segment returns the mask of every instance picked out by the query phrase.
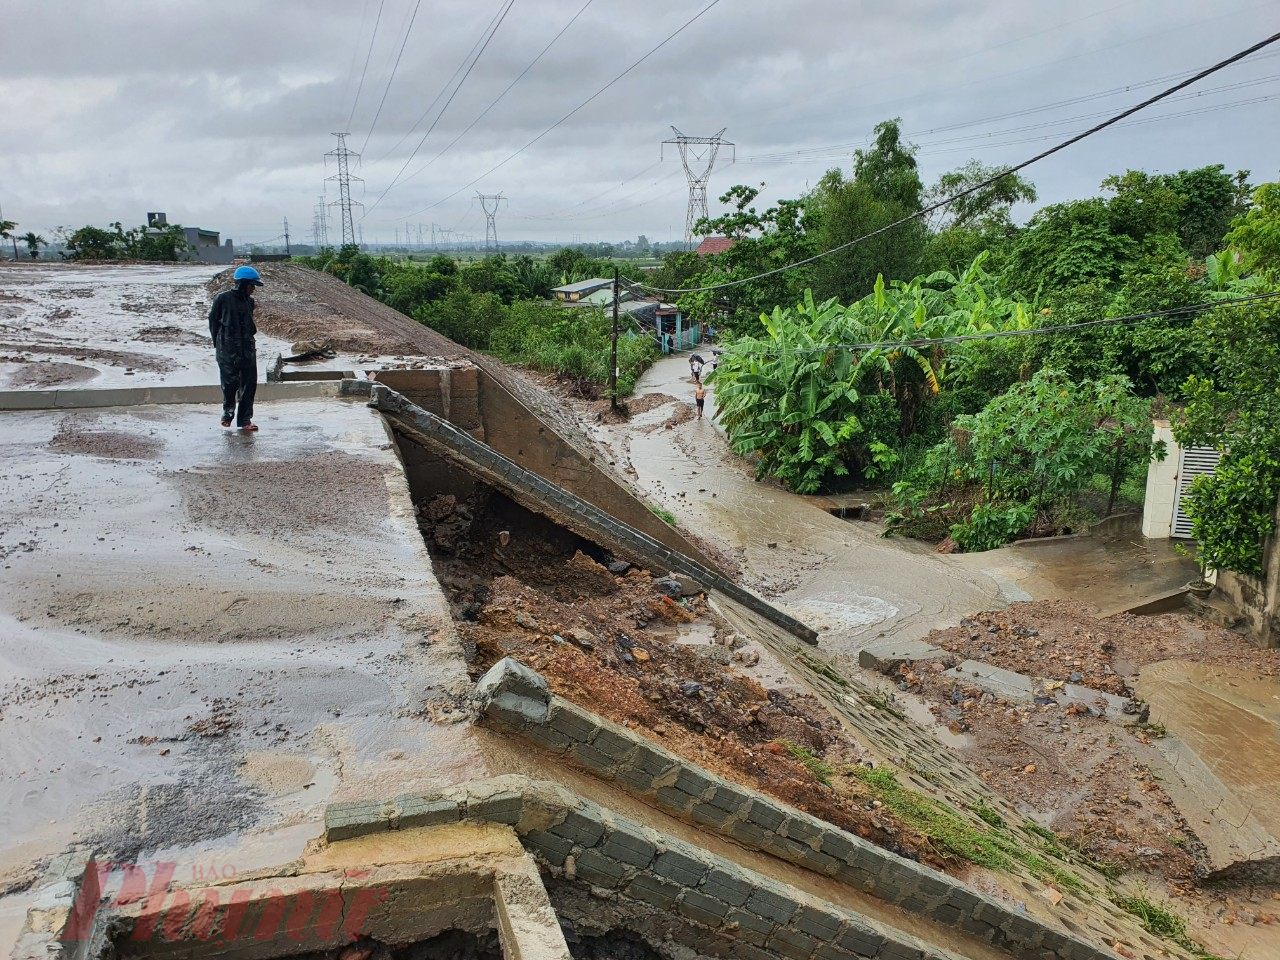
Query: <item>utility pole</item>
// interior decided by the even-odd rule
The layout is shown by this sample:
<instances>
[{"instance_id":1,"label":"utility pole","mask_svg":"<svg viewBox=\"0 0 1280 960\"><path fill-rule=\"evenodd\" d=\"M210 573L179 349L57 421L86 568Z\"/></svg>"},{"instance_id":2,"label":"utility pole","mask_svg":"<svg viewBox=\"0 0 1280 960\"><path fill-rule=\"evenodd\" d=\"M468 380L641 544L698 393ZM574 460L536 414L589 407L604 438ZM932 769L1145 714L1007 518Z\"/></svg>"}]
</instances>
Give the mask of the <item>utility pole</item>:
<instances>
[{"instance_id":1,"label":"utility pole","mask_svg":"<svg viewBox=\"0 0 1280 960\"><path fill-rule=\"evenodd\" d=\"M352 181L363 182L361 178L350 175L350 158L359 159L359 154L349 151L345 143L345 138L350 133L333 133L338 139L338 147L324 155L328 157L332 156L337 159L338 173L326 179L330 181L337 181L339 188L339 199L330 205L339 205L342 224L343 245L357 244L357 236L352 214L352 206L364 206L360 202L351 200L350 185Z\"/></svg>"},{"instance_id":2,"label":"utility pole","mask_svg":"<svg viewBox=\"0 0 1280 960\"><path fill-rule=\"evenodd\" d=\"M618 321L620 290L620 282L619 269L616 265L614 269L613 288L610 381L610 403L612 411L617 412L618 408L617 392L618 388L618 362L617 358L618 336Z\"/></svg>"},{"instance_id":3,"label":"utility pole","mask_svg":"<svg viewBox=\"0 0 1280 960\"><path fill-rule=\"evenodd\" d=\"M500 204L506 200L501 193L494 195L485 195L477 192L476 196L479 200L486 217L486 237L485 246L486 252L492 247L495 253L498 252L498 237L496 227L496 217ZM492 211L488 204L493 203Z\"/></svg>"},{"instance_id":4,"label":"utility pole","mask_svg":"<svg viewBox=\"0 0 1280 960\"><path fill-rule=\"evenodd\" d=\"M675 137L662 143L675 145L678 149L689 185L689 195L685 233L685 247L692 250L695 227L699 220L708 218L707 184L720 148L725 145L734 149L734 160L736 160L736 145L721 138L727 127L710 137L688 137L672 126ZM700 146L705 149L691 151L689 146ZM692 153L693 166L689 165Z\"/></svg>"},{"instance_id":5,"label":"utility pole","mask_svg":"<svg viewBox=\"0 0 1280 960\"><path fill-rule=\"evenodd\" d=\"M289 228L287 217L285 217L283 223L284 233L284 237L286 244L286 257L291 256Z\"/></svg>"}]
</instances>

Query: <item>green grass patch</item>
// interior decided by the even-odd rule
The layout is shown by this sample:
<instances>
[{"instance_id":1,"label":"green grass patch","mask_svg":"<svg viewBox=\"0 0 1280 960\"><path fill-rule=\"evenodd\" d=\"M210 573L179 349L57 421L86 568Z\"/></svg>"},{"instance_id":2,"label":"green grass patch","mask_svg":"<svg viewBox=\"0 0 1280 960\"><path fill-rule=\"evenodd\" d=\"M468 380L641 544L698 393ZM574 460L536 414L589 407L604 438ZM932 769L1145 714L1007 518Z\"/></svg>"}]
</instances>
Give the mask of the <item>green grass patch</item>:
<instances>
[{"instance_id":1,"label":"green grass patch","mask_svg":"<svg viewBox=\"0 0 1280 960\"><path fill-rule=\"evenodd\" d=\"M997 828L1001 828L1005 826L1005 820L995 809L986 803L984 799L980 799L969 806L969 809L990 826Z\"/></svg>"},{"instance_id":2,"label":"green grass patch","mask_svg":"<svg viewBox=\"0 0 1280 960\"><path fill-rule=\"evenodd\" d=\"M816 673L828 679L842 687L847 687L849 684L847 680L833 669L828 663L805 653L801 652L797 654L797 659Z\"/></svg>"},{"instance_id":3,"label":"green grass patch","mask_svg":"<svg viewBox=\"0 0 1280 960\"><path fill-rule=\"evenodd\" d=\"M906 825L930 838L941 852L991 869L1010 870L1019 864L1027 868L1040 880L1054 884L1065 890L1078 891L1084 888L1079 878L1061 866L1048 860L1009 832L977 813L988 825L985 829L933 799L903 786L892 771L882 767L872 769L856 765L842 770L860 781L883 805ZM1000 819L993 809L984 805L985 812Z\"/></svg>"},{"instance_id":4,"label":"green grass patch","mask_svg":"<svg viewBox=\"0 0 1280 960\"><path fill-rule=\"evenodd\" d=\"M648 508L653 514L666 523L674 527L676 523L675 515L669 511L650 504L649 503Z\"/></svg>"},{"instance_id":5,"label":"green grass patch","mask_svg":"<svg viewBox=\"0 0 1280 960\"><path fill-rule=\"evenodd\" d=\"M1185 949L1200 960L1224 960L1217 955L1207 951L1187 934L1187 922L1185 918L1169 909L1153 901L1140 890L1136 895L1128 896L1111 895L1112 902L1138 919L1146 931L1169 941Z\"/></svg>"},{"instance_id":6,"label":"green grass patch","mask_svg":"<svg viewBox=\"0 0 1280 960\"><path fill-rule=\"evenodd\" d=\"M791 741L785 739L776 741L781 746L794 758L800 762L813 777L825 785L830 786L832 777L835 773L834 769L815 754L807 749Z\"/></svg>"}]
</instances>

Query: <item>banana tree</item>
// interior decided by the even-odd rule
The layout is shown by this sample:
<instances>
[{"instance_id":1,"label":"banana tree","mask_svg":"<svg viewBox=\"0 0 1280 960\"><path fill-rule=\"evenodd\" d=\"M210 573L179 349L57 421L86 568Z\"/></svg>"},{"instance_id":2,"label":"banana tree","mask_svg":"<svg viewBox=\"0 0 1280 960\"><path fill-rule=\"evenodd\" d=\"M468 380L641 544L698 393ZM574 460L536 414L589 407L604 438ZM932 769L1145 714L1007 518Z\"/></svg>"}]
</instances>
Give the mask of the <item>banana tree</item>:
<instances>
[{"instance_id":1,"label":"banana tree","mask_svg":"<svg viewBox=\"0 0 1280 960\"><path fill-rule=\"evenodd\" d=\"M985 292L990 278L981 270L981 256L959 279L945 272L887 285L880 276L871 294L846 308L833 299L817 304L809 290L797 306L760 317L764 335L739 339L730 345L715 376L720 417L737 453L759 455L758 475L774 474L800 492L814 492L827 477L847 474L850 460L866 461L871 442L880 439L867 434L863 398L870 394L887 394L898 407L902 429L909 433L923 399L914 385L900 377L902 360L918 367L926 392L939 392L947 376L947 352L940 339L1027 324L1027 313L1022 306Z\"/></svg>"}]
</instances>

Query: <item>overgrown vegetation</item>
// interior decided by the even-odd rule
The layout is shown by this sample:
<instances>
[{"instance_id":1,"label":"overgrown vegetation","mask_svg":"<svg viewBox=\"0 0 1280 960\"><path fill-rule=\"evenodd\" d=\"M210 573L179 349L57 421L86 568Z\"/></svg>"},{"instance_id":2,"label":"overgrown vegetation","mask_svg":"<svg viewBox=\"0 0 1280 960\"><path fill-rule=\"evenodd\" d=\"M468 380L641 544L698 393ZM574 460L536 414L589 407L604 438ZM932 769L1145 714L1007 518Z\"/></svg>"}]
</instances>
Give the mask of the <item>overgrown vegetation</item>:
<instances>
[{"instance_id":1,"label":"overgrown vegetation","mask_svg":"<svg viewBox=\"0 0 1280 960\"><path fill-rule=\"evenodd\" d=\"M610 274L613 268L570 249L563 250L540 262L528 256L495 255L468 265L440 255L421 263L364 255L353 245L298 259L304 264L333 275L464 346L491 353L508 362L558 376L580 396L595 398L609 380L612 320L601 307L567 307L547 299L553 286ZM658 355L653 339L628 317L622 319L618 350L618 392L621 397L632 392L636 380Z\"/></svg>"},{"instance_id":2,"label":"overgrown vegetation","mask_svg":"<svg viewBox=\"0 0 1280 960\"><path fill-rule=\"evenodd\" d=\"M139 227L125 230L120 222L115 222L107 229L85 226L70 232L65 239L66 258L76 260L132 260L174 262L183 259L192 248L184 239L182 226L174 224L163 227ZM34 258L39 244L33 246L28 242ZM36 238L43 244L43 238Z\"/></svg>"},{"instance_id":3,"label":"overgrown vegetation","mask_svg":"<svg viewBox=\"0 0 1280 960\"><path fill-rule=\"evenodd\" d=\"M944 856L960 858L991 869L1009 870L1020 864L1041 880L1068 890L1080 890L1083 886L1079 878L1059 864L1052 861L1009 832L1004 826L987 823L987 827L981 827L935 800L903 786L891 770L884 767L871 768L858 765L840 768L839 772L851 777L905 824L930 838Z\"/></svg>"},{"instance_id":4,"label":"overgrown vegetation","mask_svg":"<svg viewBox=\"0 0 1280 960\"><path fill-rule=\"evenodd\" d=\"M1019 383L989 402L978 414L956 416L948 438L930 450L912 476L895 484L895 494L918 510L922 502L958 502L969 504L968 516L949 526L949 534L964 550L991 550L1029 531L1058 532L1072 523L1076 496L1100 474L1109 480L1107 514L1111 512L1122 484L1133 469L1164 455L1163 445L1153 445L1147 404L1133 395L1130 382L1118 374L1095 381L1074 381L1061 371L1041 369L1027 383ZM895 513L889 526L910 532L919 516Z\"/></svg>"},{"instance_id":5,"label":"overgrown vegetation","mask_svg":"<svg viewBox=\"0 0 1280 960\"><path fill-rule=\"evenodd\" d=\"M1012 214L1015 205L1035 201L1035 186L1017 177L1002 178L935 214L868 237L876 230L995 173L973 161L926 186L896 120L877 125L871 146L852 155L851 171L831 170L805 195L760 209L758 187L736 186L720 198L730 210L702 228L735 240L726 252L702 259L668 254L653 283L665 287L736 286L687 294L679 302L694 319L708 319L727 334L727 352L716 375L717 402L735 450L796 492L834 491L854 483L889 489L899 531L937 541L951 535L962 549L987 549L1021 536L1052 534L1141 503L1154 407L1177 422L1180 442L1211 444L1228 453L1217 476L1199 481L1190 505L1211 567L1256 574L1280 493L1280 390L1280 308L1265 304L1107 324L1109 320L1280 290L1280 183L1251 188L1248 175L1216 165L1164 174L1127 171L1103 179L1099 195L1043 207L1018 227ZM749 279L862 237L868 238L800 268ZM1038 336L1005 336L1028 326L1047 330Z\"/></svg>"}]
</instances>

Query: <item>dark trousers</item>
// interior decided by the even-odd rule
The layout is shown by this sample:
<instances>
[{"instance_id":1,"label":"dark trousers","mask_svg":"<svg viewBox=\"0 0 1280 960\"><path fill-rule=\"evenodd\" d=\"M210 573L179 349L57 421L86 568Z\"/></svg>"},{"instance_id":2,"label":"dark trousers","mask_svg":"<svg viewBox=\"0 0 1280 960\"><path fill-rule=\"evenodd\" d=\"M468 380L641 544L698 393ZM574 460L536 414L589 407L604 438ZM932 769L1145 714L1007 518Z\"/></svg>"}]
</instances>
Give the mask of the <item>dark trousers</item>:
<instances>
[{"instance_id":1,"label":"dark trousers","mask_svg":"<svg viewBox=\"0 0 1280 960\"><path fill-rule=\"evenodd\" d=\"M245 355L229 358L219 358L220 377L223 394L223 415L225 419L235 419L236 426L243 427L252 421L254 400L257 383L256 350Z\"/></svg>"}]
</instances>

